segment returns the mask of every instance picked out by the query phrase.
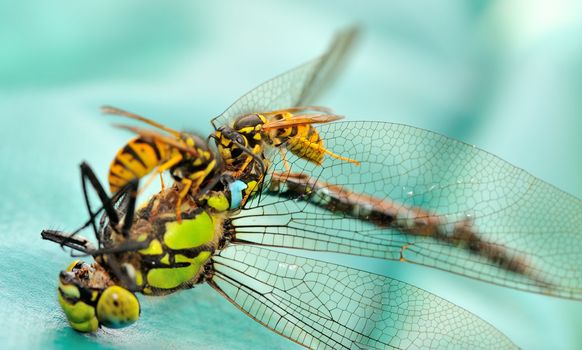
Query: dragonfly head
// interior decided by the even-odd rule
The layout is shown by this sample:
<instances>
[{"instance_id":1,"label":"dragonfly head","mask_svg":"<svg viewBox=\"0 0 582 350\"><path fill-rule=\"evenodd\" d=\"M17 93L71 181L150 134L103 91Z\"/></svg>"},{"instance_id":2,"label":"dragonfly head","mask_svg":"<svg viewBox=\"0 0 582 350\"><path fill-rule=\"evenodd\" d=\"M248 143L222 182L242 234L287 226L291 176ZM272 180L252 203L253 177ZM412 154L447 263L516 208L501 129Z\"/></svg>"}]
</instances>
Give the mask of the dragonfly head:
<instances>
[{"instance_id":1,"label":"dragonfly head","mask_svg":"<svg viewBox=\"0 0 582 350\"><path fill-rule=\"evenodd\" d=\"M65 271L61 271L59 278L58 296L59 302L72 328L81 332L94 332L101 326L112 328L122 328L134 323L139 318L140 312L139 302L134 294L123 287L113 284L107 272L98 265L90 265L82 261L74 261Z\"/></svg>"}]
</instances>

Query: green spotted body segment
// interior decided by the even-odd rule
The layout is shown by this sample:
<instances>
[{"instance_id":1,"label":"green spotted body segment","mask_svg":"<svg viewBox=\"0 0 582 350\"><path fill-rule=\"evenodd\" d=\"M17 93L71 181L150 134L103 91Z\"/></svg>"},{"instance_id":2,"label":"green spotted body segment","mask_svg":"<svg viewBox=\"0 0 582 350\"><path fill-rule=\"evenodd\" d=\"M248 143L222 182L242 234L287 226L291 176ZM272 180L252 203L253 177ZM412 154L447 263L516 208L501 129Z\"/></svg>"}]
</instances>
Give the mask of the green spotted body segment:
<instances>
[{"instance_id":1,"label":"green spotted body segment","mask_svg":"<svg viewBox=\"0 0 582 350\"><path fill-rule=\"evenodd\" d=\"M156 238L152 239L148 247L139 251L142 258L141 268L137 276L144 276L138 283L144 293L153 295L166 294L175 290L192 287L199 279L205 263L216 249L222 230L220 226L222 222L220 214L211 214L207 211L198 209L186 215L187 219L183 219L181 223L172 220L153 224L152 227L161 229L163 233L157 233Z\"/></svg>"}]
</instances>

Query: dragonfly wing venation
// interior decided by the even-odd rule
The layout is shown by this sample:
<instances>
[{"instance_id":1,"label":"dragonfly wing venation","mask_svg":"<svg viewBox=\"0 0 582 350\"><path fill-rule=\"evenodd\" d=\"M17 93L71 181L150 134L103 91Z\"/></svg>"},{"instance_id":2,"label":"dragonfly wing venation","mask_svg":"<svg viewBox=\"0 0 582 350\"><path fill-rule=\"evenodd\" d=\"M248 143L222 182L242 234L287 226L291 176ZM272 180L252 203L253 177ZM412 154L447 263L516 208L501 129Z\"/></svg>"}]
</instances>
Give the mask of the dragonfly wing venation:
<instances>
[{"instance_id":1,"label":"dragonfly wing venation","mask_svg":"<svg viewBox=\"0 0 582 350\"><path fill-rule=\"evenodd\" d=\"M234 118L245 114L257 112L264 112L298 106L306 106L313 102L316 97L324 92L327 86L331 84L345 61L346 56L357 35L357 28L349 28L337 34L328 51L319 57L280 75L260 85L244 95L236 101L219 116L213 119L212 123L215 128L230 124Z\"/></svg>"},{"instance_id":2,"label":"dragonfly wing venation","mask_svg":"<svg viewBox=\"0 0 582 350\"><path fill-rule=\"evenodd\" d=\"M210 283L234 304L251 317L276 332L306 347L316 349L357 349L418 348L491 348L502 349L515 348L511 341L488 323L458 306L414 286L386 277L346 267L257 247L242 245L232 245L213 258L215 273Z\"/></svg>"},{"instance_id":3,"label":"dragonfly wing venation","mask_svg":"<svg viewBox=\"0 0 582 350\"><path fill-rule=\"evenodd\" d=\"M364 219L354 220L351 212L324 210L310 197L289 199L281 194L268 191L252 199L234 221L238 239L260 244L323 251L329 251L395 260L403 260L433 267L508 287L567 298L582 299L582 235L582 201L483 150L429 131L403 125L379 122L341 122L317 127L327 147L335 153L363 162L360 167L327 156L323 166L314 165L287 154L287 160L293 173L303 174L331 189L329 184L341 186L355 192L371 195L396 207L392 223L388 225L378 225ZM415 232L404 228L415 222L414 212L407 208L422 208L425 221L433 220L435 233L428 230ZM273 153L271 171L285 172L285 168L277 153ZM472 239L458 239L455 235L467 226ZM270 175L265 181L266 190L274 180Z\"/></svg>"}]
</instances>

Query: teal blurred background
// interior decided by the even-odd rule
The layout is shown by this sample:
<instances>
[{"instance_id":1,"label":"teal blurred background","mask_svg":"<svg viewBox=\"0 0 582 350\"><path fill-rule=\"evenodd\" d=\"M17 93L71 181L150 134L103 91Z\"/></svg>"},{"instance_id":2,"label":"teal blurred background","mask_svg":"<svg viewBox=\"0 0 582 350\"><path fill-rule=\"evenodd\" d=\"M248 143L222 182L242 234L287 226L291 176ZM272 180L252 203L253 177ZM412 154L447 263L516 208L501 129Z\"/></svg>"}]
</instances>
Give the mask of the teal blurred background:
<instances>
[{"instance_id":1,"label":"teal blurred background","mask_svg":"<svg viewBox=\"0 0 582 350\"><path fill-rule=\"evenodd\" d=\"M434 1L351 2L297 1L196 2L178 1L102 1L89 3L76 1L0 2L0 195L0 341L3 348L127 348L286 349L299 347L251 321L206 285L165 298L142 298L143 318L133 327L118 331L102 331L93 336L77 334L69 328L56 302L56 277L71 259L57 247L40 239L41 228L72 230L85 219L77 165L83 160L89 161L104 180L110 159L129 135L110 126L115 119L99 115L99 105L109 104L135 111L178 129L193 129L207 135L210 131L209 119L257 84L322 53L336 30L357 22L362 28L362 38L346 70L333 89L320 102L353 119L380 120L409 124L436 131L483 148L576 196L582 197L582 100L579 95L582 90L582 3L572 0ZM582 348L582 303L519 292L416 266L359 259L356 266L414 284L464 307L496 326L523 349Z\"/></svg>"}]
</instances>

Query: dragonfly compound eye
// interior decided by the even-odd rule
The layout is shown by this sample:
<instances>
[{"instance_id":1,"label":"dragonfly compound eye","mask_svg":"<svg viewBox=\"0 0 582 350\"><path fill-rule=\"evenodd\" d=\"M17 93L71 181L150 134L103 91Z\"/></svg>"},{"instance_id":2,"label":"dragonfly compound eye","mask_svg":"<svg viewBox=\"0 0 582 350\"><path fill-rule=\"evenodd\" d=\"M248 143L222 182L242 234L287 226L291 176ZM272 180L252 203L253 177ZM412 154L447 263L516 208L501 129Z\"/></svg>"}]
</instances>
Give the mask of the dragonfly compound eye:
<instances>
[{"instance_id":1,"label":"dragonfly compound eye","mask_svg":"<svg viewBox=\"0 0 582 350\"><path fill-rule=\"evenodd\" d=\"M111 328L122 328L128 326L137 321L140 314L140 305L136 296L131 292L119 286L110 286L102 294L97 304L97 316L100 323L106 327Z\"/></svg>"},{"instance_id":2,"label":"dragonfly compound eye","mask_svg":"<svg viewBox=\"0 0 582 350\"><path fill-rule=\"evenodd\" d=\"M66 316L68 321L72 328L80 332L93 332L97 330L99 326L99 322L96 316L95 309L92 299L96 298L98 293L96 290L92 292L81 286L74 273L70 271L62 271L60 275L60 281L58 289L58 298L62 309Z\"/></svg>"}]
</instances>

